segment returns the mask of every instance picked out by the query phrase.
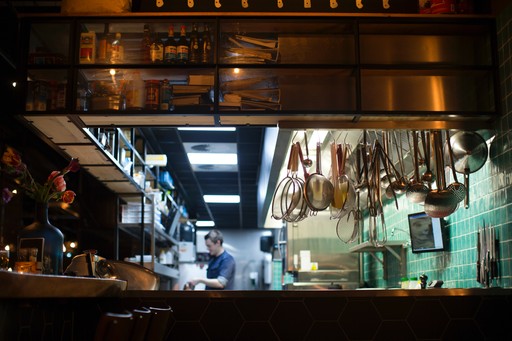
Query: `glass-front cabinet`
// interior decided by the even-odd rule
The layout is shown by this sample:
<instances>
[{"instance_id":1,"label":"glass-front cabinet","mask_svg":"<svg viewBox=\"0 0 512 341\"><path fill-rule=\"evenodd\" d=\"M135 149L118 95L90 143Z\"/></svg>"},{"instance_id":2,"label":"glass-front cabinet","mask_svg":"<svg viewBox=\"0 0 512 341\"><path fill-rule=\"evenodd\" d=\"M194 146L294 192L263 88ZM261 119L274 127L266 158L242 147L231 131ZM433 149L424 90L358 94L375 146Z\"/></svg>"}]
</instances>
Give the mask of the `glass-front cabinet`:
<instances>
[{"instance_id":1,"label":"glass-front cabinet","mask_svg":"<svg viewBox=\"0 0 512 341\"><path fill-rule=\"evenodd\" d=\"M462 117L490 118L497 113L496 66L493 19L405 17L339 17L255 17L211 16L145 17L135 15L126 17L75 17L27 18L23 22L28 36L25 55L27 76L25 111L61 111L67 114L77 114L86 126L118 125L235 125L239 124L274 125L281 120L321 120L339 121L380 120L391 115L402 120L431 118L453 120Z\"/></svg>"}]
</instances>

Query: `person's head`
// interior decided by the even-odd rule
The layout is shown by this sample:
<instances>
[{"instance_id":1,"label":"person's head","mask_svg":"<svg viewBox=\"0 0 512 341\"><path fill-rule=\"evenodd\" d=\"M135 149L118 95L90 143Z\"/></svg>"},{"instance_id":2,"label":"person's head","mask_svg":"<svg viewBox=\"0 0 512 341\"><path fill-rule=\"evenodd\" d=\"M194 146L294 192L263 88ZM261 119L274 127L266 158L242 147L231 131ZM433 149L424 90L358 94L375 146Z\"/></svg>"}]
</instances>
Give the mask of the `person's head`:
<instances>
[{"instance_id":1,"label":"person's head","mask_svg":"<svg viewBox=\"0 0 512 341\"><path fill-rule=\"evenodd\" d=\"M217 256L221 253L223 249L222 244L223 246L223 236L221 232L219 230L213 229L206 234L204 238L205 240L205 244L211 256Z\"/></svg>"},{"instance_id":2,"label":"person's head","mask_svg":"<svg viewBox=\"0 0 512 341\"><path fill-rule=\"evenodd\" d=\"M430 238L432 233L432 224L431 224L429 219L417 219L413 224L413 228L415 232L416 237L419 238Z\"/></svg>"}]
</instances>

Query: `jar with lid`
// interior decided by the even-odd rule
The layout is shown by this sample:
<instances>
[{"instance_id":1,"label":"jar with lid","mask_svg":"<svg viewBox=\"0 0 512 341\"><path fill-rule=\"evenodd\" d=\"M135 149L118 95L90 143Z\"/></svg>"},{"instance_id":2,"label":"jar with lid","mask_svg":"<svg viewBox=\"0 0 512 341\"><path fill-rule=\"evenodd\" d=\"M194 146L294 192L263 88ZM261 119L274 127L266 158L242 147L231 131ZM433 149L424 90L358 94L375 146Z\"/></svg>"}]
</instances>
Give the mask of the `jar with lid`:
<instances>
[{"instance_id":1,"label":"jar with lid","mask_svg":"<svg viewBox=\"0 0 512 341\"><path fill-rule=\"evenodd\" d=\"M159 109L160 97L160 81L158 80L148 80L146 81L145 82L145 108L148 110L157 110Z\"/></svg>"},{"instance_id":2,"label":"jar with lid","mask_svg":"<svg viewBox=\"0 0 512 341\"><path fill-rule=\"evenodd\" d=\"M417 277L410 277L409 284L409 289L420 289L420 282L419 282Z\"/></svg>"}]
</instances>

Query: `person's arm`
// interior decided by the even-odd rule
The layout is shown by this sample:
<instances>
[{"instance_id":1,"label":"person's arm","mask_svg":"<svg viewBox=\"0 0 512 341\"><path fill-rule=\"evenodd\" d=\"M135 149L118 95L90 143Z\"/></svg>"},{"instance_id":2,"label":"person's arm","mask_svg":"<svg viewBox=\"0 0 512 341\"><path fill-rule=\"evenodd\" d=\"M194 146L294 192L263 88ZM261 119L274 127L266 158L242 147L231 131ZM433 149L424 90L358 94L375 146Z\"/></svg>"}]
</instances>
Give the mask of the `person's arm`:
<instances>
[{"instance_id":1,"label":"person's arm","mask_svg":"<svg viewBox=\"0 0 512 341\"><path fill-rule=\"evenodd\" d=\"M198 284L198 283L202 283L209 287L221 289L223 289L225 285L226 284L222 284L220 280L216 278L212 279L204 278L197 278L190 281L188 282L192 285L190 286L194 286Z\"/></svg>"}]
</instances>

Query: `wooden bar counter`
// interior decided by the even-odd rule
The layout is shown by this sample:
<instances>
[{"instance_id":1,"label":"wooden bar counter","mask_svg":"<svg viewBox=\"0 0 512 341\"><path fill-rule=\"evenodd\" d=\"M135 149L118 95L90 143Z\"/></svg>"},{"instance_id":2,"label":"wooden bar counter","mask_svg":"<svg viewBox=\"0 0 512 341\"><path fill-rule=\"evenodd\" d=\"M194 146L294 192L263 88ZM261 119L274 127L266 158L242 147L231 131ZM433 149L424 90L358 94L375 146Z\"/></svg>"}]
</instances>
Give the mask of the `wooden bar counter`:
<instances>
[{"instance_id":1,"label":"wooden bar counter","mask_svg":"<svg viewBox=\"0 0 512 341\"><path fill-rule=\"evenodd\" d=\"M106 312L121 312L143 307L172 307L173 312L167 327L167 339L174 340L382 340L512 340L512 289L491 288L491 289L359 290L259 291L124 291L116 295L97 297L38 297L21 297L15 298L2 296L0 306L0 340L92 340L100 316Z\"/></svg>"}]
</instances>

